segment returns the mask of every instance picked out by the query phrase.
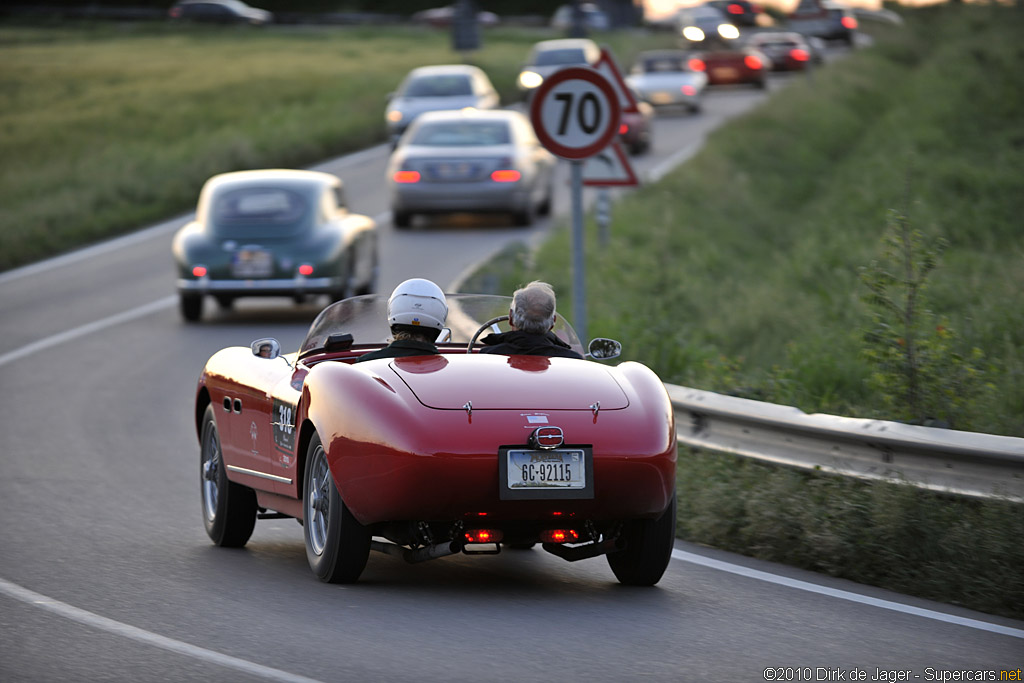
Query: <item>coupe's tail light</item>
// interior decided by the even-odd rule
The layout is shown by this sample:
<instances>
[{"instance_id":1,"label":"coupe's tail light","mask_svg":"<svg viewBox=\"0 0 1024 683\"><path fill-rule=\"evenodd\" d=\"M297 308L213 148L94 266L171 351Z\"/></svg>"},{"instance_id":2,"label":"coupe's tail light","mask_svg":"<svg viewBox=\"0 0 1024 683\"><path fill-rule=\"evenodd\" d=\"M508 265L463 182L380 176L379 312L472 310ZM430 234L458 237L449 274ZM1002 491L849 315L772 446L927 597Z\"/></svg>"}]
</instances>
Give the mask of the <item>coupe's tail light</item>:
<instances>
[{"instance_id":1,"label":"coupe's tail light","mask_svg":"<svg viewBox=\"0 0 1024 683\"><path fill-rule=\"evenodd\" d=\"M795 61L804 62L808 61L810 57L809 53L801 48L796 48L790 51L790 55Z\"/></svg>"},{"instance_id":2,"label":"coupe's tail light","mask_svg":"<svg viewBox=\"0 0 1024 683\"><path fill-rule=\"evenodd\" d=\"M691 97L696 95L696 90L693 86L689 85L684 85L681 89L682 93L687 96L691 96Z\"/></svg>"},{"instance_id":3,"label":"coupe's tail light","mask_svg":"<svg viewBox=\"0 0 1024 683\"><path fill-rule=\"evenodd\" d=\"M549 529L541 532L540 539L542 542L557 543L571 543L579 540L579 534L573 529Z\"/></svg>"},{"instance_id":4,"label":"coupe's tail light","mask_svg":"<svg viewBox=\"0 0 1024 683\"><path fill-rule=\"evenodd\" d=\"M704 61L700 59L696 58L692 58L688 61L688 65L691 70L696 71L702 72L706 70L706 65Z\"/></svg>"},{"instance_id":5,"label":"coupe's tail light","mask_svg":"<svg viewBox=\"0 0 1024 683\"><path fill-rule=\"evenodd\" d=\"M464 532L464 538L467 543L496 543L501 541L503 537L503 533L499 530L485 529L472 529Z\"/></svg>"},{"instance_id":6,"label":"coupe's tail light","mask_svg":"<svg viewBox=\"0 0 1024 683\"><path fill-rule=\"evenodd\" d=\"M762 62L757 56L751 55L747 55L744 59L744 63L749 69L754 70L758 70L762 68Z\"/></svg>"},{"instance_id":7,"label":"coupe's tail light","mask_svg":"<svg viewBox=\"0 0 1024 683\"><path fill-rule=\"evenodd\" d=\"M314 269L312 265L308 264L301 264L298 269L299 274L303 276L309 276L313 274Z\"/></svg>"},{"instance_id":8,"label":"coupe's tail light","mask_svg":"<svg viewBox=\"0 0 1024 683\"><path fill-rule=\"evenodd\" d=\"M399 170L393 174L392 178L397 183L415 183L419 182L421 178L421 174L417 171Z\"/></svg>"},{"instance_id":9,"label":"coupe's tail light","mask_svg":"<svg viewBox=\"0 0 1024 683\"><path fill-rule=\"evenodd\" d=\"M491 179L496 182L518 182L521 178L521 174L518 170L510 169L500 169L492 172L491 175Z\"/></svg>"},{"instance_id":10,"label":"coupe's tail light","mask_svg":"<svg viewBox=\"0 0 1024 683\"><path fill-rule=\"evenodd\" d=\"M624 135L628 133L629 129L629 125L625 123L621 123L618 131L620 135Z\"/></svg>"},{"instance_id":11,"label":"coupe's tail light","mask_svg":"<svg viewBox=\"0 0 1024 683\"><path fill-rule=\"evenodd\" d=\"M206 267L201 265L197 265L192 268L192 272L193 276L199 278L204 277L209 273Z\"/></svg>"},{"instance_id":12,"label":"coupe's tail light","mask_svg":"<svg viewBox=\"0 0 1024 683\"><path fill-rule=\"evenodd\" d=\"M846 29L850 30L854 30L857 28L858 24L857 20L854 17L846 16L842 18L841 23Z\"/></svg>"}]
</instances>

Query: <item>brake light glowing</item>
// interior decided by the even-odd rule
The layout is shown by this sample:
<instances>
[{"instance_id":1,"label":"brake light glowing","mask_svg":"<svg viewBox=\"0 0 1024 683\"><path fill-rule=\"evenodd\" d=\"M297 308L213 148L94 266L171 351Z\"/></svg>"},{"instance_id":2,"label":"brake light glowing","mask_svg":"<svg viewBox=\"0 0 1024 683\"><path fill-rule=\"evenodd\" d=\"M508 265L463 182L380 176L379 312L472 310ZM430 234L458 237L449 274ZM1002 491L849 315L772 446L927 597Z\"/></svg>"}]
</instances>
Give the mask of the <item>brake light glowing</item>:
<instances>
[{"instance_id":1,"label":"brake light glowing","mask_svg":"<svg viewBox=\"0 0 1024 683\"><path fill-rule=\"evenodd\" d=\"M510 169L492 171L491 179L496 182L518 182L521 178L521 174L519 171Z\"/></svg>"},{"instance_id":2,"label":"brake light glowing","mask_svg":"<svg viewBox=\"0 0 1024 683\"><path fill-rule=\"evenodd\" d=\"M193 276L198 277L205 277L208 272L205 266L198 265L193 267L192 272Z\"/></svg>"},{"instance_id":3,"label":"brake light glowing","mask_svg":"<svg viewBox=\"0 0 1024 683\"><path fill-rule=\"evenodd\" d=\"M842 18L841 23L846 29L851 30L856 29L858 25L857 20L853 17L847 16Z\"/></svg>"},{"instance_id":4,"label":"brake light glowing","mask_svg":"<svg viewBox=\"0 0 1024 683\"><path fill-rule=\"evenodd\" d=\"M745 65L750 69L754 70L758 70L762 68L762 64L761 60L757 57L753 55L747 55L744 59Z\"/></svg>"},{"instance_id":5,"label":"brake light glowing","mask_svg":"<svg viewBox=\"0 0 1024 683\"><path fill-rule=\"evenodd\" d=\"M579 541L579 535L574 529L553 529L540 532L540 536L541 542L560 543L569 543Z\"/></svg>"},{"instance_id":6,"label":"brake light glowing","mask_svg":"<svg viewBox=\"0 0 1024 683\"><path fill-rule=\"evenodd\" d=\"M624 135L628 133L629 129L628 125L626 123L622 123L621 125L620 123L619 131L618 131L620 135Z\"/></svg>"},{"instance_id":7,"label":"brake light glowing","mask_svg":"<svg viewBox=\"0 0 1024 683\"><path fill-rule=\"evenodd\" d=\"M688 65L691 70L696 71L702 72L706 70L706 65L704 61L696 58L693 58L688 61Z\"/></svg>"},{"instance_id":8,"label":"brake light glowing","mask_svg":"<svg viewBox=\"0 0 1024 683\"><path fill-rule=\"evenodd\" d=\"M743 14L743 7L738 4L730 4L728 7L728 12L735 15L739 15Z\"/></svg>"},{"instance_id":9,"label":"brake light glowing","mask_svg":"<svg viewBox=\"0 0 1024 683\"><path fill-rule=\"evenodd\" d=\"M416 171L396 171L393 176L393 180L397 183L415 183L419 182L421 178L421 174Z\"/></svg>"},{"instance_id":10,"label":"brake light glowing","mask_svg":"<svg viewBox=\"0 0 1024 683\"><path fill-rule=\"evenodd\" d=\"M681 89L682 93L687 96L691 96L691 97L696 95L696 90L693 86L689 85L684 85Z\"/></svg>"},{"instance_id":11,"label":"brake light glowing","mask_svg":"<svg viewBox=\"0 0 1024 683\"><path fill-rule=\"evenodd\" d=\"M790 55L793 59L800 62L804 62L808 61L810 56L808 52L802 49L797 48L790 51Z\"/></svg>"},{"instance_id":12,"label":"brake light glowing","mask_svg":"<svg viewBox=\"0 0 1024 683\"><path fill-rule=\"evenodd\" d=\"M501 541L503 537L503 533L499 530L478 529L464 531L464 538L467 543L496 543Z\"/></svg>"},{"instance_id":13,"label":"brake light glowing","mask_svg":"<svg viewBox=\"0 0 1024 683\"><path fill-rule=\"evenodd\" d=\"M304 276L308 276L312 275L314 269L312 265L308 264L301 264L298 269L299 274Z\"/></svg>"}]
</instances>

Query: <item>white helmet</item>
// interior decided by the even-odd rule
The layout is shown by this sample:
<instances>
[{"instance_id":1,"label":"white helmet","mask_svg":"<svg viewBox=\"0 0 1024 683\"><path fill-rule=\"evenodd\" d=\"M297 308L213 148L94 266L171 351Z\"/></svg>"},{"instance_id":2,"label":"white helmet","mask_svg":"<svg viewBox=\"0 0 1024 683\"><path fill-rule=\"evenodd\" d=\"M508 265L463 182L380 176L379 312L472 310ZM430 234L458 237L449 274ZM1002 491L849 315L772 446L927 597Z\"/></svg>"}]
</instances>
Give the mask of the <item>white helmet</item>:
<instances>
[{"instance_id":1,"label":"white helmet","mask_svg":"<svg viewBox=\"0 0 1024 683\"><path fill-rule=\"evenodd\" d=\"M435 283L425 279L415 278L404 281L395 288L388 301L388 317L389 325L402 325L416 327L428 327L438 331L443 330L448 310L445 295Z\"/></svg>"}]
</instances>

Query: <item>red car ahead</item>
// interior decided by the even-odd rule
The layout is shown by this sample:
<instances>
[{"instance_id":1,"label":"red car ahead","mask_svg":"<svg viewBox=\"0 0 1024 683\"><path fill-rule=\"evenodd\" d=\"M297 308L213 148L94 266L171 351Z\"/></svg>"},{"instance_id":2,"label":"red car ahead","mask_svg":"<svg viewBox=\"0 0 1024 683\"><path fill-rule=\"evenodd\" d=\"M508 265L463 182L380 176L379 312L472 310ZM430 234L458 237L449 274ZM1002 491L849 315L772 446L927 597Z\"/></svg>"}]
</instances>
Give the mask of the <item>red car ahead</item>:
<instances>
[{"instance_id":1,"label":"red car ahead","mask_svg":"<svg viewBox=\"0 0 1024 683\"><path fill-rule=\"evenodd\" d=\"M449 312L438 355L353 362L360 354L382 347L387 336L386 299L370 295L346 299L323 309L297 352L281 356L279 343L269 338L218 352L208 361L199 379L194 412L200 444L200 479L204 524L215 545L239 547L248 542L258 518L294 517L303 523L307 559L315 574L325 582L355 582L362 573L371 548L416 562L457 553L489 553L541 543L544 550L571 561L604 555L620 583L651 586L661 578L673 549L676 515L675 491L676 443L672 408L665 388L653 372L635 361L612 366L590 360L479 354L476 338L508 317L509 297L448 295ZM589 354L595 358L614 358L621 348L616 341L593 340ZM573 330L562 321L553 332L577 351L584 352Z\"/></svg>"},{"instance_id":2,"label":"red car ahead","mask_svg":"<svg viewBox=\"0 0 1024 683\"><path fill-rule=\"evenodd\" d=\"M758 88L765 88L767 84L767 74L772 70L772 63L765 54L751 47L726 47L695 53L690 63L693 69L706 71L708 78L707 85L724 85L751 84Z\"/></svg>"}]
</instances>

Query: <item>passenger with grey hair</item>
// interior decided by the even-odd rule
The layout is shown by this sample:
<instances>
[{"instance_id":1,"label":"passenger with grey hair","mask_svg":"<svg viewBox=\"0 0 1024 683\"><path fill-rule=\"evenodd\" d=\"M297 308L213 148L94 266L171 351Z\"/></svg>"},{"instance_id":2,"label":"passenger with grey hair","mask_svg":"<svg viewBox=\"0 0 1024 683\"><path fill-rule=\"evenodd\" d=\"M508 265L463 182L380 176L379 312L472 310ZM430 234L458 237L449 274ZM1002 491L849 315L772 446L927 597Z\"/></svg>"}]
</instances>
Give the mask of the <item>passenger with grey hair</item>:
<instances>
[{"instance_id":1,"label":"passenger with grey hair","mask_svg":"<svg viewBox=\"0 0 1024 683\"><path fill-rule=\"evenodd\" d=\"M582 355L575 351L555 335L552 330L557 319L555 294L553 288L545 282L535 281L515 291L509 313L510 332L491 334L481 340L484 345L480 353L492 353L508 355L525 355L562 357L582 359Z\"/></svg>"}]
</instances>

